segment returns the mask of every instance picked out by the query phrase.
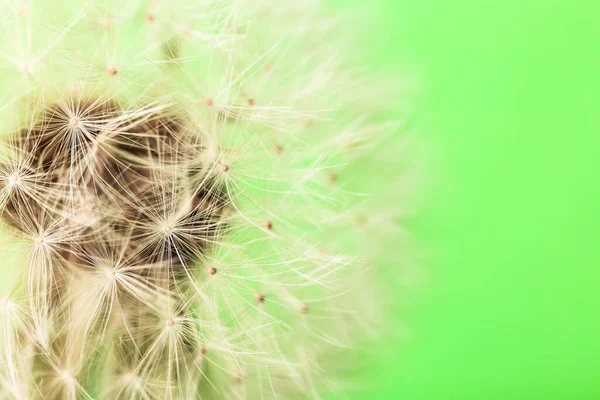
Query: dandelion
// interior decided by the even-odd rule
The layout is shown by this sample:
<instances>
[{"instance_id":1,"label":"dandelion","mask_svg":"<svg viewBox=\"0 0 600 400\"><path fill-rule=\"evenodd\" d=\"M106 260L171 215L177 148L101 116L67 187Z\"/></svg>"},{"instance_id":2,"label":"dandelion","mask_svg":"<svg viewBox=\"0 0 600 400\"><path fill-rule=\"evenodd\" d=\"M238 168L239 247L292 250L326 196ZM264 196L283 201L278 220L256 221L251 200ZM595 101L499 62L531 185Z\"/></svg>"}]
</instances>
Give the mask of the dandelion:
<instances>
[{"instance_id":1,"label":"dandelion","mask_svg":"<svg viewBox=\"0 0 600 400\"><path fill-rule=\"evenodd\" d=\"M384 296L376 271L385 264L383 247L400 235L395 206L398 178L380 171L395 171L400 145L393 135L403 124L390 121L389 112L397 112L396 93L389 81L380 82L353 56L345 37L349 24L327 15L326 7L317 0L298 2L224 0L129 2L67 0L11 3L16 13L3 16L0 61L7 71L1 79L0 116L3 122L0 149L0 232L2 236L0 286L0 399L74 399L320 398L325 392L342 390L340 359L356 350L367 335L378 331L377 314Z\"/></svg>"}]
</instances>

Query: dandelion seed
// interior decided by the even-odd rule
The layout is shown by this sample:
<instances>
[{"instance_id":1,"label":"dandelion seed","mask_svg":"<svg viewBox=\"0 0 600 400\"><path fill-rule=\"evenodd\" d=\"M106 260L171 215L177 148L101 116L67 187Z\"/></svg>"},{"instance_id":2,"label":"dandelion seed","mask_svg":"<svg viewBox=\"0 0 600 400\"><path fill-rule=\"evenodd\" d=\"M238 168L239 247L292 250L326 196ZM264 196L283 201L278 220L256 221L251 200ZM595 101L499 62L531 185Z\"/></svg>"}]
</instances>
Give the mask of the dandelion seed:
<instances>
[{"instance_id":1,"label":"dandelion seed","mask_svg":"<svg viewBox=\"0 0 600 400\"><path fill-rule=\"evenodd\" d=\"M300 306L300 312L303 314L307 314L309 313L309 309L308 304L304 303L303 302Z\"/></svg>"},{"instance_id":2,"label":"dandelion seed","mask_svg":"<svg viewBox=\"0 0 600 400\"><path fill-rule=\"evenodd\" d=\"M28 76L33 74L33 64L30 62L23 62L18 67L20 72Z\"/></svg>"},{"instance_id":3,"label":"dandelion seed","mask_svg":"<svg viewBox=\"0 0 600 400\"><path fill-rule=\"evenodd\" d=\"M23 6L16 8L16 15L20 17L25 17L29 14L29 10L28 7L24 6Z\"/></svg>"},{"instance_id":4,"label":"dandelion seed","mask_svg":"<svg viewBox=\"0 0 600 400\"><path fill-rule=\"evenodd\" d=\"M108 18L104 18L102 21L102 25L105 30L110 30L113 26L113 22L112 20Z\"/></svg>"},{"instance_id":5,"label":"dandelion seed","mask_svg":"<svg viewBox=\"0 0 600 400\"><path fill-rule=\"evenodd\" d=\"M367 223L367 218L363 215L358 215L355 220L358 227L364 227Z\"/></svg>"},{"instance_id":6,"label":"dandelion seed","mask_svg":"<svg viewBox=\"0 0 600 400\"><path fill-rule=\"evenodd\" d=\"M172 232L172 228L171 225L164 225L161 230L165 235L166 236L170 236Z\"/></svg>"},{"instance_id":7,"label":"dandelion seed","mask_svg":"<svg viewBox=\"0 0 600 400\"><path fill-rule=\"evenodd\" d=\"M107 70L109 74L109 75L113 76L117 75L118 71L115 67L111 67Z\"/></svg>"},{"instance_id":8,"label":"dandelion seed","mask_svg":"<svg viewBox=\"0 0 600 400\"><path fill-rule=\"evenodd\" d=\"M70 371L66 370L58 370L57 373L60 378L64 381L69 384L72 384L75 380L74 376L73 375Z\"/></svg>"},{"instance_id":9,"label":"dandelion seed","mask_svg":"<svg viewBox=\"0 0 600 400\"><path fill-rule=\"evenodd\" d=\"M128 373L123 374L122 378L125 383L128 383L132 382L134 378L134 374L132 372L128 372Z\"/></svg>"},{"instance_id":10,"label":"dandelion seed","mask_svg":"<svg viewBox=\"0 0 600 400\"><path fill-rule=\"evenodd\" d=\"M0 309L5 310L9 308L11 304L8 298L3 296L1 297L0 298Z\"/></svg>"},{"instance_id":11,"label":"dandelion seed","mask_svg":"<svg viewBox=\"0 0 600 400\"><path fill-rule=\"evenodd\" d=\"M108 268L106 270L106 274L109 279L109 280L114 281L116 277L117 273L116 269Z\"/></svg>"},{"instance_id":12,"label":"dandelion seed","mask_svg":"<svg viewBox=\"0 0 600 400\"><path fill-rule=\"evenodd\" d=\"M16 171L11 174L10 175L8 181L8 188L11 189L15 187L20 186L22 182L22 178L21 174L17 171Z\"/></svg>"}]
</instances>

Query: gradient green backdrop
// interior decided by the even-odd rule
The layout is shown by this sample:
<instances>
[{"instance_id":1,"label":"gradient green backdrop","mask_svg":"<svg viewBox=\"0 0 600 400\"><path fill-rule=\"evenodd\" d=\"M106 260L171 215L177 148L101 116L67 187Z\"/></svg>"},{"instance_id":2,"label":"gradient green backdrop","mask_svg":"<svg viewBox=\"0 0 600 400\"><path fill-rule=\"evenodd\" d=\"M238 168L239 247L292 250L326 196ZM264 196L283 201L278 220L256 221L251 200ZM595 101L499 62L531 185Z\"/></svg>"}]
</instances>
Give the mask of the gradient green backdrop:
<instances>
[{"instance_id":1,"label":"gradient green backdrop","mask_svg":"<svg viewBox=\"0 0 600 400\"><path fill-rule=\"evenodd\" d=\"M435 160L430 172L434 182L428 189L429 199L418 217L407 223L426 249L428 277L408 303L397 306L395 324L405 326L409 335L404 341L390 338L372 350L376 361L364 369L364 378L374 378L378 386L357 398L424 399L600 399L600 267L599 246L600 210L599 169L600 147L600 1L517 1L377 0L379 22L373 31L375 63L391 64L411 58L421 71L426 89L419 108L419 129L433 148Z\"/></svg>"}]
</instances>

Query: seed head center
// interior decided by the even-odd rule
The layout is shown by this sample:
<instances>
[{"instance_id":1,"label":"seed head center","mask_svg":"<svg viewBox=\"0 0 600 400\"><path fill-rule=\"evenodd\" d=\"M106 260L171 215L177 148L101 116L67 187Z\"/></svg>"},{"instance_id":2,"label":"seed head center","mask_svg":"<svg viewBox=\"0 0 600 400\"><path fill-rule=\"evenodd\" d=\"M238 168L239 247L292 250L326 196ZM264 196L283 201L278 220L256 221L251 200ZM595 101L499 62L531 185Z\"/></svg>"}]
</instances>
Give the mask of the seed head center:
<instances>
[{"instance_id":1,"label":"seed head center","mask_svg":"<svg viewBox=\"0 0 600 400\"><path fill-rule=\"evenodd\" d=\"M106 271L107 276L112 280L114 280L116 275L116 270L113 268L108 268Z\"/></svg>"},{"instance_id":2,"label":"seed head center","mask_svg":"<svg viewBox=\"0 0 600 400\"><path fill-rule=\"evenodd\" d=\"M32 63L28 62L23 62L19 67L20 72L26 75L31 75L33 71L33 67Z\"/></svg>"},{"instance_id":3,"label":"seed head center","mask_svg":"<svg viewBox=\"0 0 600 400\"><path fill-rule=\"evenodd\" d=\"M129 372L123 375L124 382L128 383L132 381L134 376L133 373Z\"/></svg>"},{"instance_id":4,"label":"seed head center","mask_svg":"<svg viewBox=\"0 0 600 400\"><path fill-rule=\"evenodd\" d=\"M20 185L21 181L21 175L16 171L9 176L8 182L8 186L12 188L12 187Z\"/></svg>"},{"instance_id":5,"label":"seed head center","mask_svg":"<svg viewBox=\"0 0 600 400\"><path fill-rule=\"evenodd\" d=\"M165 224L162 228L162 232L167 236L171 235L171 234L173 230L172 226L168 224Z\"/></svg>"},{"instance_id":6,"label":"seed head center","mask_svg":"<svg viewBox=\"0 0 600 400\"><path fill-rule=\"evenodd\" d=\"M68 371L64 370L60 370L58 373L60 377L61 378L65 381L67 382L71 382L74 381L74 378L72 373Z\"/></svg>"},{"instance_id":7,"label":"seed head center","mask_svg":"<svg viewBox=\"0 0 600 400\"><path fill-rule=\"evenodd\" d=\"M9 302L8 298L4 297L0 297L0 309L4 309L8 308L9 304Z\"/></svg>"}]
</instances>

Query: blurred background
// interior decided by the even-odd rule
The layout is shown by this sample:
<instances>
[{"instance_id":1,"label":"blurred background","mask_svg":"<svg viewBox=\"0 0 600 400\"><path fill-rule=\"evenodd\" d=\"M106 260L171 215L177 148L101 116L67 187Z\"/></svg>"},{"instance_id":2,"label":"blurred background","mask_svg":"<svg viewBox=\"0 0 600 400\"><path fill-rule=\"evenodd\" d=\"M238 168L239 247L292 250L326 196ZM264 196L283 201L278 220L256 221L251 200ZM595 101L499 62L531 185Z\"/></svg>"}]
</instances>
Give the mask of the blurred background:
<instances>
[{"instance_id":1,"label":"blurred background","mask_svg":"<svg viewBox=\"0 0 600 400\"><path fill-rule=\"evenodd\" d=\"M424 247L426 275L423 284L395 305L393 323L404 330L403 339L392 334L372 349L373 360L365 361L361 378L375 381L376 389L363 392L355 398L390 399L600 399L600 234L600 162L600 1L479 0L369 0L377 22L372 29L373 65L389 68L410 61L421 75L423 92L418 104L418 130L432 150L427 198L418 217L404 222ZM341 7L357 1L339 0Z\"/></svg>"}]
</instances>

